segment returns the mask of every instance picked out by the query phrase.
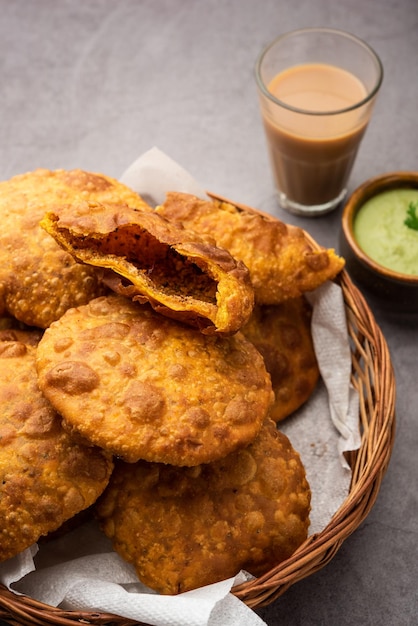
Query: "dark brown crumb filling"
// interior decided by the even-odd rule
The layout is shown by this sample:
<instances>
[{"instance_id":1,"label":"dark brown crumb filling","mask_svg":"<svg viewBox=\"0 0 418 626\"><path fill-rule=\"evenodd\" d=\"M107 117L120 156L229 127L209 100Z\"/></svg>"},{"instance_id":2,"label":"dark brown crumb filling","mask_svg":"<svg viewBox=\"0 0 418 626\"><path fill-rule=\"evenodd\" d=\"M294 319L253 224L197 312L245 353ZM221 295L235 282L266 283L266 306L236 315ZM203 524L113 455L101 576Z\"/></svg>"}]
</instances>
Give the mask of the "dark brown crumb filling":
<instances>
[{"instance_id":1,"label":"dark brown crumb filling","mask_svg":"<svg viewBox=\"0 0 418 626\"><path fill-rule=\"evenodd\" d=\"M96 252L104 256L111 255L123 258L151 279L156 288L168 294L193 297L200 300L211 303L216 303L217 283L200 268L196 263L181 255L169 245L160 242L146 231L142 229L138 229L133 233L123 229L117 229L102 239L97 239L93 237L80 237L70 242L75 251L86 249Z\"/></svg>"}]
</instances>

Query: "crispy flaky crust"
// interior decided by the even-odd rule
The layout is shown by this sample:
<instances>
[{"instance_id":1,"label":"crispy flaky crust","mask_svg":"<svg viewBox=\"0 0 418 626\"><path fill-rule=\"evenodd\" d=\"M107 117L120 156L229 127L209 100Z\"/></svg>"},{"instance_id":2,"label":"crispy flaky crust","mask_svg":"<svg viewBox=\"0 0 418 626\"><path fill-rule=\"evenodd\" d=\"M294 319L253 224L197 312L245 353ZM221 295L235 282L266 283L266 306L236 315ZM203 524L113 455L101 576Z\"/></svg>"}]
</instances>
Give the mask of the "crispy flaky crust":
<instances>
[{"instance_id":1,"label":"crispy flaky crust","mask_svg":"<svg viewBox=\"0 0 418 626\"><path fill-rule=\"evenodd\" d=\"M213 237L218 245L226 249L237 259L243 261L249 270L255 293L255 301L260 304L276 304L290 298L298 297L304 293L315 289L327 280L335 277L344 266L344 260L329 249L315 250L308 241L303 230L295 226L286 224L276 219L271 219L253 210L235 206L226 202L215 200L203 200L188 194L177 192L169 192L163 205L156 208L158 213L173 221L181 223L184 227L203 235L207 234Z\"/></svg>"},{"instance_id":2,"label":"crispy flaky crust","mask_svg":"<svg viewBox=\"0 0 418 626\"><path fill-rule=\"evenodd\" d=\"M235 333L248 319L253 307L254 296L248 270L242 262L236 260L226 251L177 225L173 224L154 212L136 210L124 204L117 206L98 203L84 203L55 207L46 214L41 224L56 240L59 244L79 261L109 270L103 277L104 282L116 292L141 302L148 301L158 312L197 326L204 333Z\"/></svg>"},{"instance_id":3,"label":"crispy flaky crust","mask_svg":"<svg viewBox=\"0 0 418 626\"><path fill-rule=\"evenodd\" d=\"M266 371L262 357L252 344L239 332L231 336L205 335L194 328L158 314L150 306L135 303L122 296L111 295L98 298L81 307L71 309L45 331L37 350L37 369L40 388L53 405L62 415L69 430L80 433L83 437L130 462L142 459L178 465L195 465L217 459L253 440L261 427L273 399L270 377Z\"/></svg>"},{"instance_id":4,"label":"crispy flaky crust","mask_svg":"<svg viewBox=\"0 0 418 626\"><path fill-rule=\"evenodd\" d=\"M302 462L285 435L277 431L273 422L268 420L253 443L245 449L236 452L219 461L193 468L174 468L166 465L141 462L134 464L118 464L107 489L98 502L97 509L103 530L112 541L116 551L135 566L138 576L143 583L162 594L177 594L234 576L243 568L258 577L290 556L306 538L309 524L310 492Z\"/></svg>"},{"instance_id":5,"label":"crispy flaky crust","mask_svg":"<svg viewBox=\"0 0 418 626\"><path fill-rule=\"evenodd\" d=\"M0 211L1 219L0 242L0 315L10 314L28 325L46 328L68 308L84 303L105 292L93 268L76 263L72 256L66 252L39 226L39 222L48 208L56 204L91 199L108 202L129 202L132 206L144 209L147 205L134 191L110 177L78 170L55 170L37 169L37 170L16 176L0 183Z\"/></svg>"},{"instance_id":6,"label":"crispy flaky crust","mask_svg":"<svg viewBox=\"0 0 418 626\"><path fill-rule=\"evenodd\" d=\"M314 348L311 331L311 307L302 295L298 298L287 300L279 305L256 305L249 321L242 329L243 334L251 341L263 356L267 370L271 376L275 400L269 414L272 419L277 422L282 420L299 408L309 399L317 384L319 377L319 369Z\"/></svg>"},{"instance_id":7,"label":"crispy flaky crust","mask_svg":"<svg viewBox=\"0 0 418 626\"><path fill-rule=\"evenodd\" d=\"M38 332L8 330L0 333L0 557L0 561L11 558L34 543L42 536L60 527L62 523L93 504L107 485L113 466L111 459L97 448L77 443L63 430L59 416L38 389L35 362L36 343L40 336Z\"/></svg>"}]
</instances>

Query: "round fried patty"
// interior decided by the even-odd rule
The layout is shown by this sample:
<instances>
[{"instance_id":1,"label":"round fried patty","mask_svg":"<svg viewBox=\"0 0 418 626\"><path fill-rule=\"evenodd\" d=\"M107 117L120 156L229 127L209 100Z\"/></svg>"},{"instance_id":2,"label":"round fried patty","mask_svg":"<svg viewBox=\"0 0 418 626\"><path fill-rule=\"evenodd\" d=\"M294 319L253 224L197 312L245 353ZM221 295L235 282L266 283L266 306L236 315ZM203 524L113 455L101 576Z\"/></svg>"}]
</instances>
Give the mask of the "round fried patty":
<instances>
[{"instance_id":1,"label":"round fried patty","mask_svg":"<svg viewBox=\"0 0 418 626\"><path fill-rule=\"evenodd\" d=\"M253 440L260 429L273 399L271 381L261 356L254 346L240 333L226 337L204 335L197 330L160 315L147 305L141 305L121 296L112 295L98 298L83 306L69 310L46 330L37 350L37 367L40 387L52 404L62 415L68 428L77 431L87 439L129 462L143 460L191 466L218 459Z\"/></svg>"},{"instance_id":2,"label":"round fried patty","mask_svg":"<svg viewBox=\"0 0 418 626\"><path fill-rule=\"evenodd\" d=\"M308 400L316 386L319 378L319 369L314 348L311 331L311 307L303 296L275 305L259 305L255 307L249 321L242 329L243 334L254 344L264 358L267 370L271 376L275 400L270 410L269 416L276 422L283 420L300 407Z\"/></svg>"},{"instance_id":3,"label":"round fried patty","mask_svg":"<svg viewBox=\"0 0 418 626\"><path fill-rule=\"evenodd\" d=\"M108 487L98 502L97 509L103 530L112 541L116 551L135 566L138 576L143 583L162 594L176 594L234 576L243 568L257 577L290 556L306 537L309 524L310 492L302 463L286 436L277 431L273 422L268 420L253 444L218 461L193 468L177 468L166 465L141 462L134 464L118 463Z\"/></svg>"},{"instance_id":4,"label":"round fried patty","mask_svg":"<svg viewBox=\"0 0 418 626\"><path fill-rule=\"evenodd\" d=\"M11 330L1 333L0 344L0 561L11 558L28 547L42 536L60 527L62 523L93 504L107 484L113 467L110 458L97 448L75 443L63 429L59 416L38 389L35 365L35 344L38 333Z\"/></svg>"}]
</instances>

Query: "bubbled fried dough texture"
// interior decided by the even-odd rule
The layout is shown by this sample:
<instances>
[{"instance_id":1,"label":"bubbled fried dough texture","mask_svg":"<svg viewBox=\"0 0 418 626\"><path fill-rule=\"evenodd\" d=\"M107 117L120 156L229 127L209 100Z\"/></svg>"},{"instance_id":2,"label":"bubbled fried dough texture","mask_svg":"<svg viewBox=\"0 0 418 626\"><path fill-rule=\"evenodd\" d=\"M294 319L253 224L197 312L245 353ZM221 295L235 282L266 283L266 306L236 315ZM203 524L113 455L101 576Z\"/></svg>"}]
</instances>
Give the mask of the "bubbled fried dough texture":
<instances>
[{"instance_id":1,"label":"bubbled fried dough texture","mask_svg":"<svg viewBox=\"0 0 418 626\"><path fill-rule=\"evenodd\" d=\"M92 505L107 485L113 466L112 461L99 449L75 443L62 428L60 417L39 391L35 366L35 352L38 333L19 331L14 336L12 330L0 336L0 562L13 557L81 511Z\"/></svg>"},{"instance_id":2,"label":"bubbled fried dough texture","mask_svg":"<svg viewBox=\"0 0 418 626\"><path fill-rule=\"evenodd\" d=\"M109 177L80 170L54 170L39 169L34 171L19 175L0 183L0 209L1 215L0 248L0 316L7 313L30 326L45 328L72 306L80 305L105 292L93 268L77 263L70 254L62 249L38 224L47 209L55 204L93 199L108 202L129 202L131 206L145 210L146 204L136 193L117 181Z\"/></svg>"},{"instance_id":3,"label":"bubbled fried dough texture","mask_svg":"<svg viewBox=\"0 0 418 626\"><path fill-rule=\"evenodd\" d=\"M261 356L252 344L240 333L228 337L204 335L197 330L160 315L147 305L140 305L120 296L112 295L94 300L86 305L68 311L44 333L37 350L37 367L40 387L48 399L62 415L68 428L127 461L132 462L142 459L178 465L195 465L214 460L252 441L259 431L273 398L270 379Z\"/></svg>"},{"instance_id":4,"label":"bubbled fried dough texture","mask_svg":"<svg viewBox=\"0 0 418 626\"><path fill-rule=\"evenodd\" d=\"M287 299L301 296L305 292L315 289L327 280L335 277L344 266L344 260L329 249L314 250L302 229L265 216L255 211L234 206L226 202L202 200L194 196L177 192L170 192L162 205L156 208L157 212L169 219L178 222L202 235L209 235L215 239L217 245L226 249L237 259L242 260L249 270L255 293L255 301L259 304L277 304Z\"/></svg>"},{"instance_id":5,"label":"bubbled fried dough texture","mask_svg":"<svg viewBox=\"0 0 418 626\"><path fill-rule=\"evenodd\" d=\"M61 246L81 262L105 269L104 282L115 292L141 302L149 302L158 312L198 327L205 334L237 332L248 319L253 308L254 294L248 270L242 262L236 260L227 251L171 222L154 212L136 210L123 203L118 205L93 202L57 206L47 213L40 223L56 240Z\"/></svg>"},{"instance_id":6,"label":"bubbled fried dough texture","mask_svg":"<svg viewBox=\"0 0 418 626\"><path fill-rule=\"evenodd\" d=\"M300 407L309 399L317 384L319 377L319 369L314 348L311 331L311 307L303 296L299 298L288 300L278 305L260 305L256 306L248 323L243 327L242 332L255 346L263 356L267 370L271 376L275 400L268 415L276 422L283 420Z\"/></svg>"},{"instance_id":7,"label":"bubbled fried dough texture","mask_svg":"<svg viewBox=\"0 0 418 626\"><path fill-rule=\"evenodd\" d=\"M258 577L289 557L306 538L309 524L310 492L302 463L286 436L277 431L273 422L268 420L255 441L249 447L236 452L217 462L192 468L175 468L165 465L142 462L117 465L108 488L98 503L97 510L105 534L112 540L115 550L125 559L133 564L141 581L162 594L177 594L234 576L243 568Z\"/></svg>"}]
</instances>

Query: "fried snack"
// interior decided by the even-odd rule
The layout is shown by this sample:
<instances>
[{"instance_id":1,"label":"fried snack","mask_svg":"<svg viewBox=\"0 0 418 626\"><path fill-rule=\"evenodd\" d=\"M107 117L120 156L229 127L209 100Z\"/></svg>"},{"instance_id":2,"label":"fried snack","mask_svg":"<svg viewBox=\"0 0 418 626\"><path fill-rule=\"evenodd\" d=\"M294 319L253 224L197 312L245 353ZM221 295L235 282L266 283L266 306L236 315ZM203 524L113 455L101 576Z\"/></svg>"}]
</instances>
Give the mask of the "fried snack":
<instances>
[{"instance_id":1,"label":"fried snack","mask_svg":"<svg viewBox=\"0 0 418 626\"><path fill-rule=\"evenodd\" d=\"M329 279L334 278L344 266L344 260L336 255L332 249L317 250L313 248L302 229L269 217L253 210L234 206L226 202L202 200L194 196L183 193L173 192L167 194L166 202L155 209L158 213L173 221L181 223L185 228L193 230L202 235L211 235L215 240L217 245L226 249L237 259L242 260L249 270L255 293L255 301L259 304L277 304L287 299L301 296L305 292L313 290Z\"/></svg>"},{"instance_id":2,"label":"fried snack","mask_svg":"<svg viewBox=\"0 0 418 626\"><path fill-rule=\"evenodd\" d=\"M302 296L295 299L288 300L278 305L257 305L254 310L249 322L243 327L242 332L255 346L263 356L267 370L271 376L275 400L269 414L272 419L277 422L283 420L306 402L315 388L319 378L319 370L314 349L311 332L311 308L305 298Z\"/></svg>"},{"instance_id":3,"label":"fried snack","mask_svg":"<svg viewBox=\"0 0 418 626\"><path fill-rule=\"evenodd\" d=\"M103 532L112 540L114 548L122 557L133 564L140 580L149 587L163 594L177 594L234 576L243 568L258 577L289 557L307 537L310 507L310 492L302 462L285 435L277 431L273 422L268 419L253 444L216 462L192 468L176 468L165 465L142 462L135 464L117 464L108 487L96 506Z\"/></svg>"},{"instance_id":4,"label":"fried snack","mask_svg":"<svg viewBox=\"0 0 418 626\"><path fill-rule=\"evenodd\" d=\"M99 203L86 202L82 204L55 207L46 214L41 224L56 240L59 244L79 261L109 270L102 280L116 292L142 302L148 302L159 312L195 326L206 334L236 332L248 319L253 308L254 296L248 270L242 262L237 262L228 252L173 224L154 212L134 210L125 204L116 206Z\"/></svg>"},{"instance_id":5,"label":"fried snack","mask_svg":"<svg viewBox=\"0 0 418 626\"><path fill-rule=\"evenodd\" d=\"M59 416L38 389L35 362L37 331L18 331L19 340L3 335L0 340L0 562L10 558L22 551L43 536L59 527L62 523L93 504L107 484L114 464L100 449L75 443L63 429Z\"/></svg>"},{"instance_id":6,"label":"fried snack","mask_svg":"<svg viewBox=\"0 0 418 626\"><path fill-rule=\"evenodd\" d=\"M17 342L21 342L25 344L29 344L36 347L41 339L43 331L39 329L29 329L25 330L18 328L10 327L0 329L0 342Z\"/></svg>"},{"instance_id":7,"label":"fried snack","mask_svg":"<svg viewBox=\"0 0 418 626\"><path fill-rule=\"evenodd\" d=\"M39 169L0 183L0 209L2 221L0 236L0 316L8 313L28 325L46 328L68 308L82 304L105 292L94 269L78 263L66 252L38 225L47 208L56 204L91 199L108 202L129 202L133 207L145 209L146 205L137 194L112 178L79 170L51 170Z\"/></svg>"},{"instance_id":8,"label":"fried snack","mask_svg":"<svg viewBox=\"0 0 418 626\"><path fill-rule=\"evenodd\" d=\"M129 462L141 459L166 463L191 466L217 459L253 440L260 429L273 398L270 377L266 371L262 357L251 343L240 333L228 337L205 335L193 328L160 315L147 305L141 305L121 296L109 295L68 311L44 333L37 350L37 367L40 388L53 405L62 415L69 430L78 432L85 438Z\"/></svg>"}]
</instances>

